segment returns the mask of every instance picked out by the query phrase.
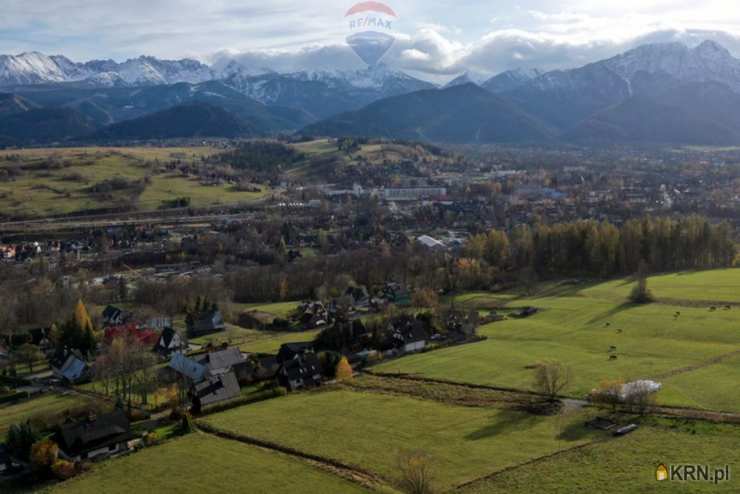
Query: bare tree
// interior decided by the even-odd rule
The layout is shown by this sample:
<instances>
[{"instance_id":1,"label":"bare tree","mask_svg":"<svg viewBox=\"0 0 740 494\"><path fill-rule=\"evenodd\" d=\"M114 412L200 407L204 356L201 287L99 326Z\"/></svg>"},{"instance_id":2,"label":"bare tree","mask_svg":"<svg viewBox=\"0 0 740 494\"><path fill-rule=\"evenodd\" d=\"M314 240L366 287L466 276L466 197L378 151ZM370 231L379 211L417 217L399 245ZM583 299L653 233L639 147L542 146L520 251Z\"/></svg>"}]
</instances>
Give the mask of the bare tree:
<instances>
[{"instance_id":1,"label":"bare tree","mask_svg":"<svg viewBox=\"0 0 740 494\"><path fill-rule=\"evenodd\" d=\"M648 382L643 381L639 381L626 386L625 385L624 400L625 404L629 406L634 411L644 416L654 402L656 390L652 388Z\"/></svg>"},{"instance_id":2,"label":"bare tree","mask_svg":"<svg viewBox=\"0 0 740 494\"><path fill-rule=\"evenodd\" d=\"M534 387L536 391L546 396L552 401L569 385L571 378L571 373L569 368L559 362L546 362L538 365L535 371L535 378Z\"/></svg>"}]
</instances>

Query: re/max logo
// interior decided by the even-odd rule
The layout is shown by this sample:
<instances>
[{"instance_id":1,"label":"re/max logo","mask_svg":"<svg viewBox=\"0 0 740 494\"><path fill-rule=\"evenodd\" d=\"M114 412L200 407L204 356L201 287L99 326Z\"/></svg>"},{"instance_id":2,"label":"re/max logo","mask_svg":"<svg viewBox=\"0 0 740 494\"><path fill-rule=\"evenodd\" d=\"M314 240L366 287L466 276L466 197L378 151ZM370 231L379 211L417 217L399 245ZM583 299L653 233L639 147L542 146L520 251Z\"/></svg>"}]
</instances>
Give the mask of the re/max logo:
<instances>
[{"instance_id":1,"label":"re/max logo","mask_svg":"<svg viewBox=\"0 0 740 494\"><path fill-rule=\"evenodd\" d=\"M367 28L374 27L379 28L383 28L388 30L392 30L392 22L381 18L372 16L351 20L349 23L350 29Z\"/></svg>"},{"instance_id":2,"label":"re/max logo","mask_svg":"<svg viewBox=\"0 0 740 494\"><path fill-rule=\"evenodd\" d=\"M730 466L726 465L723 467L714 467L707 465L696 465L687 464L683 465L670 465L668 479L672 481L697 482L709 482L717 484L721 482L729 481L731 476Z\"/></svg>"}]
</instances>

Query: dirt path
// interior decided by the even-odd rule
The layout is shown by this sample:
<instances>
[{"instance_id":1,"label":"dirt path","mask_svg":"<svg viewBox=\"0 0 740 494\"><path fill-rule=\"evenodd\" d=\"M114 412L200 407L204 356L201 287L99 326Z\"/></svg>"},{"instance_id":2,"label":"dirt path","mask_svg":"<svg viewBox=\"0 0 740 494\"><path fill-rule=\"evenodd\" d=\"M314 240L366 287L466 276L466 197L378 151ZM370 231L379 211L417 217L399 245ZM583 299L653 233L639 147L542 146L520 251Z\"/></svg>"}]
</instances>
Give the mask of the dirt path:
<instances>
[{"instance_id":1,"label":"dirt path","mask_svg":"<svg viewBox=\"0 0 740 494\"><path fill-rule=\"evenodd\" d=\"M682 374L695 371L721 363L726 360L740 355L740 349L732 352L715 357L697 364L676 369L654 376L653 379L656 380L666 379L672 377Z\"/></svg>"},{"instance_id":2,"label":"dirt path","mask_svg":"<svg viewBox=\"0 0 740 494\"><path fill-rule=\"evenodd\" d=\"M502 469L485 476L466 482L455 487L453 490L458 492L463 491L467 488L479 483L490 481L503 474L529 466L533 464L549 460L571 452L592 447L596 445L601 444L607 441L618 440L618 438L608 438L604 439L599 439L588 443L582 444L569 448L560 450L553 453L530 459L525 462Z\"/></svg>"},{"instance_id":3,"label":"dirt path","mask_svg":"<svg viewBox=\"0 0 740 494\"><path fill-rule=\"evenodd\" d=\"M282 454L287 455L304 462L308 463L317 468L355 483L373 491L394 492L388 481L374 473L355 466L349 465L327 458L293 449L289 447L245 435L221 430L201 421L195 421L196 428L203 433L210 434L220 438L239 442Z\"/></svg>"},{"instance_id":4,"label":"dirt path","mask_svg":"<svg viewBox=\"0 0 740 494\"><path fill-rule=\"evenodd\" d=\"M740 413L732 412L705 410L686 407L660 406L654 406L648 411L649 415L698 420L703 420L720 423L740 424ZM532 391L462 383L448 381L401 374L367 373L371 375L384 378L431 384L438 384L450 386L458 386L471 390L488 390L504 392L512 396L519 396L518 400L523 401L540 395ZM569 407L581 409L594 406L588 401L582 398L562 396L558 397ZM731 354L726 354L724 358L729 358Z\"/></svg>"}]
</instances>

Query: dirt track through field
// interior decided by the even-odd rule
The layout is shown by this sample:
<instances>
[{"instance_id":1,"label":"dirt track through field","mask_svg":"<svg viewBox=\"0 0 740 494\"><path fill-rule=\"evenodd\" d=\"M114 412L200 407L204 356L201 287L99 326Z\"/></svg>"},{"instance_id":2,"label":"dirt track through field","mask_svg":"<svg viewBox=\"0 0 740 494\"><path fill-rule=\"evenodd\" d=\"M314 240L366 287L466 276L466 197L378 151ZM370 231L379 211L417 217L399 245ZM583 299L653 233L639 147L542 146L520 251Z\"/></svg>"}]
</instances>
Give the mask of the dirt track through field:
<instances>
[{"instance_id":1,"label":"dirt track through field","mask_svg":"<svg viewBox=\"0 0 740 494\"><path fill-rule=\"evenodd\" d=\"M719 364L726 360L740 355L740 349L732 352L715 357L694 365L684 367L676 369L657 375L652 378L655 380L660 380L691 372Z\"/></svg>"},{"instance_id":2,"label":"dirt track through field","mask_svg":"<svg viewBox=\"0 0 740 494\"><path fill-rule=\"evenodd\" d=\"M607 438L605 439L599 439L588 443L582 444L569 448L560 450L553 453L530 459L525 462L507 467L482 477L460 484L454 488L454 491L461 491L478 483L489 481L494 479L502 474L523 468L539 462L545 461L579 450L584 449L612 440L619 440L614 438Z\"/></svg>"}]
</instances>

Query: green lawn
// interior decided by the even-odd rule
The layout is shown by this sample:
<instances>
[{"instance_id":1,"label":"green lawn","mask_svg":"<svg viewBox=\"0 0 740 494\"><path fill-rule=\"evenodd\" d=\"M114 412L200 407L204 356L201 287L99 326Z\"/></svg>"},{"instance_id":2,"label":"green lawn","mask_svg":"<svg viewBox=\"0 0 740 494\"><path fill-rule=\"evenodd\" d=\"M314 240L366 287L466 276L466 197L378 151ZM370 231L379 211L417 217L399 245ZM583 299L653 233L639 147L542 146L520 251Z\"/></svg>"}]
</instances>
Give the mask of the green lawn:
<instances>
[{"instance_id":1,"label":"green lawn","mask_svg":"<svg viewBox=\"0 0 740 494\"><path fill-rule=\"evenodd\" d=\"M288 319L296 310L300 303L296 301L289 301L285 302L281 302L264 304L233 304L234 307L243 310L253 310L272 314L277 317L284 319Z\"/></svg>"},{"instance_id":2,"label":"green lawn","mask_svg":"<svg viewBox=\"0 0 740 494\"><path fill-rule=\"evenodd\" d=\"M399 396L354 391L334 390L322 392L297 394L209 416L204 419L213 426L286 445L299 450L332 458L373 471L392 482L398 479L397 460L402 452L420 450L431 455L435 478L440 489L449 489L459 484L558 450L575 446L591 439L593 434L582 428L583 417L564 419L534 416L511 410L457 406Z\"/></svg>"},{"instance_id":3,"label":"green lawn","mask_svg":"<svg viewBox=\"0 0 740 494\"><path fill-rule=\"evenodd\" d=\"M532 493L569 494L576 492L597 492L601 494L706 493L740 493L740 478L736 477L740 465L740 451L737 447L740 436L737 428L719 427L715 430L698 434L650 427L641 429L630 435L620 439L569 452L522 468L503 473L487 481L478 482L460 492L464 494L528 494ZM721 468L725 465L730 464L732 480L726 483L680 482L675 481L657 482L655 478L656 467L661 464L706 464Z\"/></svg>"},{"instance_id":4,"label":"green lawn","mask_svg":"<svg viewBox=\"0 0 740 494\"><path fill-rule=\"evenodd\" d=\"M88 399L79 395L46 395L41 397L15 404L7 405L0 405L0 437L3 437L11 425L35 418L46 418L44 417L58 418L64 411L82 406L88 403Z\"/></svg>"},{"instance_id":5,"label":"green lawn","mask_svg":"<svg viewBox=\"0 0 740 494\"><path fill-rule=\"evenodd\" d=\"M704 305L674 305L659 303L642 306L628 305L625 300L633 284L626 281L616 281L593 286L548 287L541 295L527 298L493 294L489 296L480 293L458 298L469 307L485 307L508 302L510 306L537 306L541 313L526 319L511 319L481 327L480 333L488 337L486 341L403 358L382 364L374 369L386 372L401 372L464 382L530 389L533 378L531 366L545 360L559 360L572 367L572 381L565 393L584 396L604 379L625 379L657 378L666 385L659 395L660 402L721 410L740 410L738 358L688 372L672 375L673 371L703 364L712 359L740 350L740 308L711 311ZM667 292L672 300L691 300L699 297L731 301L740 286L740 269L650 278L649 286L660 300ZM703 296L698 286L717 280L717 287L708 286ZM611 346L616 347L617 360L609 360Z\"/></svg>"},{"instance_id":6,"label":"green lawn","mask_svg":"<svg viewBox=\"0 0 740 494\"><path fill-rule=\"evenodd\" d=\"M72 494L101 493L113 494L178 492L183 494L232 493L258 493L287 494L304 493L351 494L368 492L354 484L291 458L244 444L198 433L194 433L122 458L112 460L94 466L92 471L80 477L58 485L49 490L55 494L68 493Z\"/></svg>"},{"instance_id":7,"label":"green lawn","mask_svg":"<svg viewBox=\"0 0 740 494\"><path fill-rule=\"evenodd\" d=\"M699 304L703 302L707 305L726 303L740 303L740 269L726 269L670 274L650 277L649 286L659 300L663 300L681 305L685 303ZM582 294L586 296L601 297L612 299L627 297L633 285L622 280L602 284L583 290Z\"/></svg>"}]
</instances>

